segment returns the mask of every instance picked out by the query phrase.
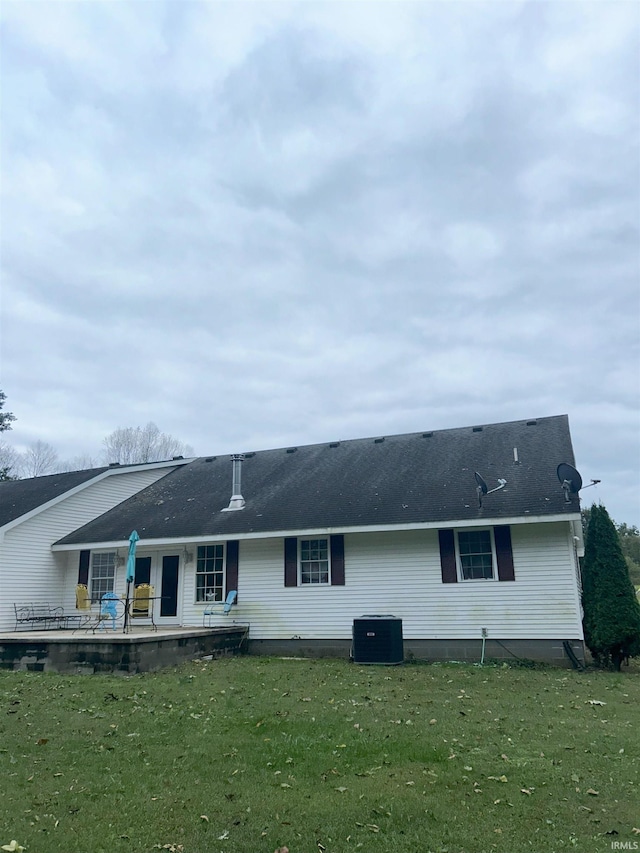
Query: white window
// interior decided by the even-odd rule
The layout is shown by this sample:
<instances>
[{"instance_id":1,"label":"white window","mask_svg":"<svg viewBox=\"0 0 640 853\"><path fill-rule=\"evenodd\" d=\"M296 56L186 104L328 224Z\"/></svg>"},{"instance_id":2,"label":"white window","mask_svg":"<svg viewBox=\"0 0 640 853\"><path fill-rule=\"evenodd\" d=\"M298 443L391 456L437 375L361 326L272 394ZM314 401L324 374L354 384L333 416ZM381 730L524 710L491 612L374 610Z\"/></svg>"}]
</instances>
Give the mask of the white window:
<instances>
[{"instance_id":1,"label":"white window","mask_svg":"<svg viewBox=\"0 0 640 853\"><path fill-rule=\"evenodd\" d=\"M457 556L461 580L489 580L495 577L494 565L495 561L494 554L493 536L490 529L473 530L457 532Z\"/></svg>"},{"instance_id":2,"label":"white window","mask_svg":"<svg viewBox=\"0 0 640 853\"><path fill-rule=\"evenodd\" d=\"M197 551L196 582L196 602L205 602L223 601L224 595L224 545L221 543L213 545L198 546Z\"/></svg>"},{"instance_id":3,"label":"white window","mask_svg":"<svg viewBox=\"0 0 640 853\"><path fill-rule=\"evenodd\" d=\"M91 561L90 596L92 601L99 601L105 593L114 591L116 552L99 552L92 554Z\"/></svg>"},{"instance_id":4,"label":"white window","mask_svg":"<svg viewBox=\"0 0 640 853\"><path fill-rule=\"evenodd\" d=\"M300 584L329 584L329 543L327 538L319 538L317 539L300 539Z\"/></svg>"}]
</instances>

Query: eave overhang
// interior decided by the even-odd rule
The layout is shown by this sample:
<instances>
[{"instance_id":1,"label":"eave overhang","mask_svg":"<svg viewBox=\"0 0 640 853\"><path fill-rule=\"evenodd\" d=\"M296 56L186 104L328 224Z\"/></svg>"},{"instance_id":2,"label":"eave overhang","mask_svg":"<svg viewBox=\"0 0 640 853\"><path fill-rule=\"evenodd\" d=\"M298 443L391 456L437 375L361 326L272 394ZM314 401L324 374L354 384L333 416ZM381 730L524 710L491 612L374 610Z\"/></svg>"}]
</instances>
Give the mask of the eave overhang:
<instances>
[{"instance_id":1,"label":"eave overhang","mask_svg":"<svg viewBox=\"0 0 640 853\"><path fill-rule=\"evenodd\" d=\"M180 547L197 543L237 540L275 539L296 536L325 536L337 534L392 532L457 528L487 527L497 525L539 524L557 522L572 522L574 531L580 524L580 511L559 514L473 519L465 519L442 522L424 522L401 524L320 527L303 529L289 529L228 534L206 534L184 537L161 537L145 538L143 532L138 545L139 549L149 547ZM128 547L128 539L107 541L52 545L52 552L70 552L89 549L94 550L114 549Z\"/></svg>"}]
</instances>

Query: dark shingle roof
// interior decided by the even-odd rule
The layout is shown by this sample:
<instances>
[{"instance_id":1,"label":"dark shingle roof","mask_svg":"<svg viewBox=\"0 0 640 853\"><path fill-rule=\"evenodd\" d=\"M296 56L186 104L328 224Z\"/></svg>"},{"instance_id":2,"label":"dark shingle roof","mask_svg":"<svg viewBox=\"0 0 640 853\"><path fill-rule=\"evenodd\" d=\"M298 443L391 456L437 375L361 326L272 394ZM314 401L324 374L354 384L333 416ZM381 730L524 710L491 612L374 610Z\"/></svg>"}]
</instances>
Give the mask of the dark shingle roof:
<instances>
[{"instance_id":1,"label":"dark shingle roof","mask_svg":"<svg viewBox=\"0 0 640 853\"><path fill-rule=\"evenodd\" d=\"M247 454L242 466L242 493L247 503L243 510L221 513L231 497L232 469L229 455L198 459L179 468L79 530L61 539L58 544L70 544L124 541L135 528L142 539L225 536L275 531L455 521L578 512L577 500L567 504L555 471L559 462L575 463L566 415L539 419L421 433L327 443ZM504 489L486 497L482 508L478 508L474 471L480 471L490 489L498 485L498 477L508 480ZM514 462L514 447L518 452L519 463Z\"/></svg>"},{"instance_id":2,"label":"dark shingle roof","mask_svg":"<svg viewBox=\"0 0 640 853\"><path fill-rule=\"evenodd\" d=\"M65 473L61 473L26 479L0 482L0 527L14 520L95 477L107 469L99 468Z\"/></svg>"}]
</instances>

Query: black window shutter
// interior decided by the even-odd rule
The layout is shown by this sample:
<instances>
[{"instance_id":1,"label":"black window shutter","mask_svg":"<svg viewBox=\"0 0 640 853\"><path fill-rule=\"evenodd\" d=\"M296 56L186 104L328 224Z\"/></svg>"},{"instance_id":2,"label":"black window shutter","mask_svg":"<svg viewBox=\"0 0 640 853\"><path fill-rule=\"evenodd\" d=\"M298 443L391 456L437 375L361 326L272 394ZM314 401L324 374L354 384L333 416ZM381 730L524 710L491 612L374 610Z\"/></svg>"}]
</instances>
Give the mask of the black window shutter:
<instances>
[{"instance_id":1,"label":"black window shutter","mask_svg":"<svg viewBox=\"0 0 640 853\"><path fill-rule=\"evenodd\" d=\"M297 544L297 537L286 537L284 540L284 583L285 587L293 587L297 586L298 565L297 554L298 549Z\"/></svg>"},{"instance_id":2,"label":"black window shutter","mask_svg":"<svg viewBox=\"0 0 640 853\"><path fill-rule=\"evenodd\" d=\"M455 550L454 531L451 529L438 530L442 581L444 583L456 583L458 579L457 574Z\"/></svg>"},{"instance_id":3,"label":"black window shutter","mask_svg":"<svg viewBox=\"0 0 640 853\"><path fill-rule=\"evenodd\" d=\"M515 581L515 576L512 547L510 531L509 525L494 526L494 540L496 552L496 558L498 570L498 577L499 581Z\"/></svg>"},{"instance_id":4,"label":"black window shutter","mask_svg":"<svg viewBox=\"0 0 640 853\"><path fill-rule=\"evenodd\" d=\"M332 535L330 539L331 575L331 585L345 585L344 541L344 535Z\"/></svg>"},{"instance_id":5,"label":"black window shutter","mask_svg":"<svg viewBox=\"0 0 640 853\"><path fill-rule=\"evenodd\" d=\"M239 550L239 540L231 540L226 542L226 587L225 594L227 595L232 591L238 589Z\"/></svg>"},{"instance_id":6,"label":"black window shutter","mask_svg":"<svg viewBox=\"0 0 640 853\"><path fill-rule=\"evenodd\" d=\"M90 555L90 550L81 550L79 557L78 579L77 583L82 584L88 587L89 577Z\"/></svg>"}]
</instances>

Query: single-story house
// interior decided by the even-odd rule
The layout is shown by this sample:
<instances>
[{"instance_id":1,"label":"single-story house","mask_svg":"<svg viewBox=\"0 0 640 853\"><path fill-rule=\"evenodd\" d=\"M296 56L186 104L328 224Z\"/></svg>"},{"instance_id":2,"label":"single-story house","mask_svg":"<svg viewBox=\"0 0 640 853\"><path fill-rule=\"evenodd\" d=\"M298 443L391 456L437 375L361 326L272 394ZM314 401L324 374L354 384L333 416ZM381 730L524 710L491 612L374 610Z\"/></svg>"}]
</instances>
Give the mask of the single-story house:
<instances>
[{"instance_id":1,"label":"single-story house","mask_svg":"<svg viewBox=\"0 0 640 853\"><path fill-rule=\"evenodd\" d=\"M556 473L559 463L575 464L567 416L561 416L301 446L64 475L56 495L46 492L50 478L0 484L0 503L25 489L32 502L16 500L12 520L4 526L0 567L3 589L0 628L11 628L11 600L29 598L33 589L73 610L77 583L85 583L94 599L109 591L124 593L128 539L134 529L138 534L135 584L151 583L162 600L155 617L159 625L201 626L206 605L238 590L231 618L250 624L250 651L283 654L350 654L354 619L390 614L401 620L405 655L436 659L479 659L482 648L489 657L519 657L568 662L567 653L584 659L579 564L582 542L579 499L562 488Z\"/></svg>"}]
</instances>

